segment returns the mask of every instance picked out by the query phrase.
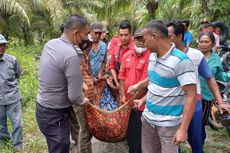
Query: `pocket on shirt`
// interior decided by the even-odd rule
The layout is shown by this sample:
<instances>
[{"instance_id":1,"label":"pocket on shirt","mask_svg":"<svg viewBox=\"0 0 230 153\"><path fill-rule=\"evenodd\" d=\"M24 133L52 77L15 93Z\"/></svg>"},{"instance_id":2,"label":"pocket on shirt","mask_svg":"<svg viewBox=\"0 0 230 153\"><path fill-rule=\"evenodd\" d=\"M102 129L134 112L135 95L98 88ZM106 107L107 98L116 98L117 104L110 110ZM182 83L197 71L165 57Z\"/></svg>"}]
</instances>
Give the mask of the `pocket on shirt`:
<instances>
[{"instance_id":1,"label":"pocket on shirt","mask_svg":"<svg viewBox=\"0 0 230 153\"><path fill-rule=\"evenodd\" d=\"M6 80L11 81L15 78L15 73L13 65L9 64L7 64L7 69L5 75L6 75L5 78Z\"/></svg>"},{"instance_id":2,"label":"pocket on shirt","mask_svg":"<svg viewBox=\"0 0 230 153\"><path fill-rule=\"evenodd\" d=\"M144 68L144 64L146 63L138 63L136 67L136 69L141 70L145 69Z\"/></svg>"},{"instance_id":3,"label":"pocket on shirt","mask_svg":"<svg viewBox=\"0 0 230 153\"><path fill-rule=\"evenodd\" d=\"M131 69L133 66L131 62L127 62L125 66L126 69Z\"/></svg>"}]
</instances>

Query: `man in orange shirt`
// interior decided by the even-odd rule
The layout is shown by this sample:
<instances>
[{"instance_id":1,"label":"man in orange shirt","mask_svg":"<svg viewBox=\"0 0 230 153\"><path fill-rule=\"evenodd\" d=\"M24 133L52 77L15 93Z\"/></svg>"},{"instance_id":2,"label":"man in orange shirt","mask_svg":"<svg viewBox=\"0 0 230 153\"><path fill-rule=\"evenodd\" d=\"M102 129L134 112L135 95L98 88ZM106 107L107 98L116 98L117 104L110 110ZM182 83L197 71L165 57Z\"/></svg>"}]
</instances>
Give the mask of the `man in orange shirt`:
<instances>
[{"instance_id":1,"label":"man in orange shirt","mask_svg":"<svg viewBox=\"0 0 230 153\"><path fill-rule=\"evenodd\" d=\"M120 95L121 95L120 100L121 103L131 98L127 93L128 87L137 83L147 78L148 76L148 64L150 53L145 47L142 30L140 29L135 32L134 37L134 50L133 50L129 52L124 55L119 73L119 77ZM144 109L144 103L140 108L136 109L132 109L130 116L127 135L127 139L129 148L129 153L141 153L141 116Z\"/></svg>"},{"instance_id":2,"label":"man in orange shirt","mask_svg":"<svg viewBox=\"0 0 230 153\"><path fill-rule=\"evenodd\" d=\"M124 54L134 49L133 38L132 40L131 31L131 26L129 21L125 20L121 22L119 26L119 36L112 39L109 50L110 57L109 62L109 69L110 69L116 84L117 89L119 86L118 80L117 78L120 67L121 62L123 58Z\"/></svg>"}]
</instances>

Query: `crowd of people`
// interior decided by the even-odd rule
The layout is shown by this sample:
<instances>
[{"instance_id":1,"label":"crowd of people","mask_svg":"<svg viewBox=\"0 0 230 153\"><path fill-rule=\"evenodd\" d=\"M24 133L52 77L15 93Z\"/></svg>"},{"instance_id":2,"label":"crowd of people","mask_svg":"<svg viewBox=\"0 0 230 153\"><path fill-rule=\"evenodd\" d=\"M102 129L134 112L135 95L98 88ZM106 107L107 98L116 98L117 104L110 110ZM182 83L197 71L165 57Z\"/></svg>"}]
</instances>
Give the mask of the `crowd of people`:
<instances>
[{"instance_id":1,"label":"crowd of people","mask_svg":"<svg viewBox=\"0 0 230 153\"><path fill-rule=\"evenodd\" d=\"M111 111L126 103L130 99L135 97L128 124L126 140L130 153L172 153L181 152L180 144L188 141L193 153L203 153L206 135L205 129L211 106L215 100L222 113L224 111L230 112L230 105L223 102L216 80L230 82L230 73L223 71L220 59L217 54L220 38L214 31L212 24L207 21L203 22L204 26L198 38L198 48L191 48L193 37L189 29L190 24L189 20L174 20L166 22L155 20L150 21L143 27L137 30L133 34L130 22L126 20L122 21L118 28L118 34L109 41L106 38L107 31L99 21L89 24L86 19L78 15L71 15L61 29L63 34L58 38L52 39L45 44L40 60L38 74L39 88L36 100L36 119L39 127L46 139L49 153L69 153L71 144L76 145L78 153L93 153L91 141L92 136L87 123L84 103L92 103L103 109ZM8 115L13 126L12 134L14 150L21 150L23 145L22 136L21 96L18 89L17 79L20 75L20 67L15 57L4 53L8 41L0 34L0 140L9 141L10 137L7 127L6 119ZM106 80L107 84L104 88L99 98L93 84L102 80Z\"/></svg>"}]
</instances>

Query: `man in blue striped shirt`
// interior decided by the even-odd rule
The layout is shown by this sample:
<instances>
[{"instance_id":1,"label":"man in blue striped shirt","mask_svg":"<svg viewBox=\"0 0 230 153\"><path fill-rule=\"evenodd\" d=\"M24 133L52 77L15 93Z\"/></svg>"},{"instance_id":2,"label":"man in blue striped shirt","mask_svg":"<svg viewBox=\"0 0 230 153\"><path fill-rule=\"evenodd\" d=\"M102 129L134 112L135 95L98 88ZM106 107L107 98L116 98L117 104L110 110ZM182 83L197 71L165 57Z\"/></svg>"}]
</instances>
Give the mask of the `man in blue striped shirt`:
<instances>
[{"instance_id":1,"label":"man in blue striped shirt","mask_svg":"<svg viewBox=\"0 0 230 153\"><path fill-rule=\"evenodd\" d=\"M148 87L148 91L146 99L146 108L143 113L142 120L142 153L173 153L178 152L178 144L187 141L187 130L195 109L196 89L196 80L195 70L191 61L183 52L175 48L175 45L170 43L168 39L168 31L166 26L162 21L154 20L146 24L144 30L144 37L146 46L152 53L149 58L148 79L145 80L129 88L128 92L131 93L142 89Z\"/></svg>"}]
</instances>

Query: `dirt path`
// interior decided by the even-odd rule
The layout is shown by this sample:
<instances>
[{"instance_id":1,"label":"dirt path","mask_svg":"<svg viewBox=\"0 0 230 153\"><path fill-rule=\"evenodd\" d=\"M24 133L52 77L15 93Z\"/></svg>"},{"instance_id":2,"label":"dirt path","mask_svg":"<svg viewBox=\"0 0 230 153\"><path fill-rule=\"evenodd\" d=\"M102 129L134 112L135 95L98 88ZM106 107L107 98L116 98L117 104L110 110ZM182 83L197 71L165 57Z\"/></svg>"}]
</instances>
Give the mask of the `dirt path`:
<instances>
[{"instance_id":1,"label":"dirt path","mask_svg":"<svg viewBox=\"0 0 230 153\"><path fill-rule=\"evenodd\" d=\"M100 141L93 137L91 141L92 141L92 147L93 153L128 153L128 148L126 139L125 141L123 141L116 143L108 143ZM70 153L77 153L77 149L76 146L74 146L71 151L73 151Z\"/></svg>"}]
</instances>

